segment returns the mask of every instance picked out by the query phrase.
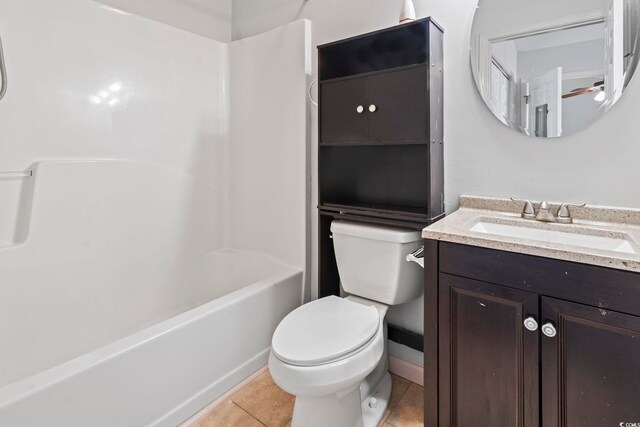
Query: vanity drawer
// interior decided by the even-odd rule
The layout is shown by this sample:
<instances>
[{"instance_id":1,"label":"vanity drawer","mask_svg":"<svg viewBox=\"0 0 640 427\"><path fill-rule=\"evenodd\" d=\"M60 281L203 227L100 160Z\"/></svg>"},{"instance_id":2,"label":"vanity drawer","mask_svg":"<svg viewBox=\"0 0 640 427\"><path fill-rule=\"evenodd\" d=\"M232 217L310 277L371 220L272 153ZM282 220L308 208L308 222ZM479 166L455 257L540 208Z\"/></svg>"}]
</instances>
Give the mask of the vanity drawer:
<instances>
[{"instance_id":1,"label":"vanity drawer","mask_svg":"<svg viewBox=\"0 0 640 427\"><path fill-rule=\"evenodd\" d=\"M600 308L614 310L627 314L640 315L640 307L637 303L640 299L640 274L631 272L553 259L439 241L439 271L450 274L528 291L555 298L568 300Z\"/></svg>"}]
</instances>

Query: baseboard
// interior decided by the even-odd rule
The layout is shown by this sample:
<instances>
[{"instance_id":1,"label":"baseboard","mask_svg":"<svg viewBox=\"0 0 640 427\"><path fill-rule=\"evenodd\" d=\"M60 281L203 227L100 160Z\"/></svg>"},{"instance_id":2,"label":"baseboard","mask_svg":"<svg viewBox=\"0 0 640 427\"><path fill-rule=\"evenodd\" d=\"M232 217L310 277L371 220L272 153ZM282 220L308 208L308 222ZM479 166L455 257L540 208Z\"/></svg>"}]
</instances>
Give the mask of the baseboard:
<instances>
[{"instance_id":1,"label":"baseboard","mask_svg":"<svg viewBox=\"0 0 640 427\"><path fill-rule=\"evenodd\" d=\"M396 375L406 379L414 383L424 386L424 371L423 367L418 366L393 356L389 356L389 368L390 372Z\"/></svg>"},{"instance_id":2,"label":"baseboard","mask_svg":"<svg viewBox=\"0 0 640 427\"><path fill-rule=\"evenodd\" d=\"M227 392L206 406L186 421L179 426L182 427L194 427L197 423L203 419L215 408L230 398L234 394L244 387L263 373L267 371L269 365L266 365L261 368L246 378Z\"/></svg>"}]
</instances>

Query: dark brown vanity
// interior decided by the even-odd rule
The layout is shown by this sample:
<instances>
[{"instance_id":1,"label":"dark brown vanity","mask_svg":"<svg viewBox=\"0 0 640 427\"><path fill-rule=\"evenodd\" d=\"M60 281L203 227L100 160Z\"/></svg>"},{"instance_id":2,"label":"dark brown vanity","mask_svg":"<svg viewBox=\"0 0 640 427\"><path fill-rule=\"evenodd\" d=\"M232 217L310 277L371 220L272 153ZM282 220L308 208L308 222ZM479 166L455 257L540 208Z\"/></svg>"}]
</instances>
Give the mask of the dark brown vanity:
<instances>
[{"instance_id":1,"label":"dark brown vanity","mask_svg":"<svg viewBox=\"0 0 640 427\"><path fill-rule=\"evenodd\" d=\"M425 426L487 426L496 427L617 426L640 422L640 273L437 240L425 240Z\"/></svg>"}]
</instances>

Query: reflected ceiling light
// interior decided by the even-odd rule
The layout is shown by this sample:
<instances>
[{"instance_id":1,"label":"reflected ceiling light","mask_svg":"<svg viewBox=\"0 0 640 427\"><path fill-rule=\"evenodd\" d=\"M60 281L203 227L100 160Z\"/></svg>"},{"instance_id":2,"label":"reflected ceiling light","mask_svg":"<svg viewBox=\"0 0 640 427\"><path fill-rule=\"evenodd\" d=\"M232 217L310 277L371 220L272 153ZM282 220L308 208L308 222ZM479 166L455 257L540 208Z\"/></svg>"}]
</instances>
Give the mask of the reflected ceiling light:
<instances>
[{"instance_id":1,"label":"reflected ceiling light","mask_svg":"<svg viewBox=\"0 0 640 427\"><path fill-rule=\"evenodd\" d=\"M112 82L102 89L98 90L95 94L90 96L89 100L92 104L97 105L106 104L112 107L127 101L131 95L127 93L123 93L124 85L122 81L117 80Z\"/></svg>"},{"instance_id":2,"label":"reflected ceiling light","mask_svg":"<svg viewBox=\"0 0 640 427\"><path fill-rule=\"evenodd\" d=\"M594 98L594 100L598 102L602 102L604 101L606 97L606 93L602 90L596 94Z\"/></svg>"}]
</instances>

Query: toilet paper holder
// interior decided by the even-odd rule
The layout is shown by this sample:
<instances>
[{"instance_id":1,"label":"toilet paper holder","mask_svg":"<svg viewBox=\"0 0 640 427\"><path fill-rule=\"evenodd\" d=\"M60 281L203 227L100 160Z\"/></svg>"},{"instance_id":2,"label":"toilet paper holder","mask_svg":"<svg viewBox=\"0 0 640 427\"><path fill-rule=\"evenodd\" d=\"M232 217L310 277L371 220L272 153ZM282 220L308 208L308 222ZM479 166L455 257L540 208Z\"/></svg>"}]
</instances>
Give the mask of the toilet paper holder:
<instances>
[{"instance_id":1,"label":"toilet paper holder","mask_svg":"<svg viewBox=\"0 0 640 427\"><path fill-rule=\"evenodd\" d=\"M406 260L409 262L415 262L421 266L423 269L424 267L424 245L422 245L422 246L410 254L406 255Z\"/></svg>"}]
</instances>

